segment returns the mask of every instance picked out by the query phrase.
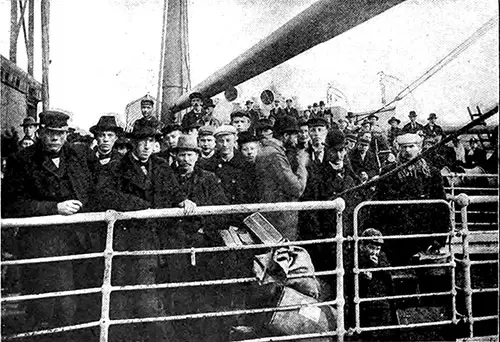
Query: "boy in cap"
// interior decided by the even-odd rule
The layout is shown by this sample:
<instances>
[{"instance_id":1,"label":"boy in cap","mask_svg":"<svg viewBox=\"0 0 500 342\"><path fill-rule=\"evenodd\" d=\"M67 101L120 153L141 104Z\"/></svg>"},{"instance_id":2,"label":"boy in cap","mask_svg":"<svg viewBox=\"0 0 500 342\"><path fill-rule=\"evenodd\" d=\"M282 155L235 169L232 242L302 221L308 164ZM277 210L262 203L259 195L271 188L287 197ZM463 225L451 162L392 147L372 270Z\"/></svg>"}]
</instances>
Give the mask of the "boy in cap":
<instances>
[{"instance_id":1,"label":"boy in cap","mask_svg":"<svg viewBox=\"0 0 500 342\"><path fill-rule=\"evenodd\" d=\"M71 215L92 210L91 204L95 202L90 196L94 193L92 178L87 162L87 149L83 146L74 146L66 142L69 116L62 112L48 109L40 114L39 138L35 145L25 149L12 157L9 161L2 189L2 217L22 217L56 215ZM70 227L63 225L47 227L20 228L18 238L21 242L20 251L22 256L26 258L51 257L73 254L97 252L98 246L89 245L88 224L79 224ZM85 269L89 262L62 261L25 266L21 281L23 292L29 294L34 293L73 290L78 286L88 287L97 286L98 278L94 284L85 283L87 275ZM77 296L69 296L30 301L26 308L27 324L33 330L50 327L71 325L76 323Z\"/></svg>"},{"instance_id":2,"label":"boy in cap","mask_svg":"<svg viewBox=\"0 0 500 342\"><path fill-rule=\"evenodd\" d=\"M209 159L213 157L215 153L215 148L216 144L214 135L216 127L212 126L204 126L199 129L198 138L198 144L201 150L200 153L200 159Z\"/></svg>"},{"instance_id":3,"label":"boy in cap","mask_svg":"<svg viewBox=\"0 0 500 342\"><path fill-rule=\"evenodd\" d=\"M348 154L352 167L355 173L359 176L363 172L365 172L369 180L379 174L379 168L377 160L375 155L369 150L371 141L367 139L362 136L358 140L356 147Z\"/></svg>"},{"instance_id":4,"label":"boy in cap","mask_svg":"<svg viewBox=\"0 0 500 342\"><path fill-rule=\"evenodd\" d=\"M170 166L175 162L175 156L172 151L177 145L178 140L181 134L181 126L174 124L168 124L162 129L162 133L163 149L158 155L160 157L166 160Z\"/></svg>"},{"instance_id":5,"label":"boy in cap","mask_svg":"<svg viewBox=\"0 0 500 342\"><path fill-rule=\"evenodd\" d=\"M154 107L154 99L148 94L146 94L141 100L140 104L141 108L141 112L143 116L146 120L149 120L154 117L153 109Z\"/></svg>"},{"instance_id":6,"label":"boy in cap","mask_svg":"<svg viewBox=\"0 0 500 342\"><path fill-rule=\"evenodd\" d=\"M239 149L241 153L247 162L254 164L257 156L260 150L260 146L261 146L259 141L260 139L256 136L247 131L246 132L242 132L238 134L238 143Z\"/></svg>"},{"instance_id":7,"label":"boy in cap","mask_svg":"<svg viewBox=\"0 0 500 342\"><path fill-rule=\"evenodd\" d=\"M316 164L322 164L324 157L324 150L325 142L328 131L328 125L326 120L322 118L318 117L312 117L307 121L310 139L311 139L311 146L308 150L309 155L312 162Z\"/></svg>"}]
</instances>

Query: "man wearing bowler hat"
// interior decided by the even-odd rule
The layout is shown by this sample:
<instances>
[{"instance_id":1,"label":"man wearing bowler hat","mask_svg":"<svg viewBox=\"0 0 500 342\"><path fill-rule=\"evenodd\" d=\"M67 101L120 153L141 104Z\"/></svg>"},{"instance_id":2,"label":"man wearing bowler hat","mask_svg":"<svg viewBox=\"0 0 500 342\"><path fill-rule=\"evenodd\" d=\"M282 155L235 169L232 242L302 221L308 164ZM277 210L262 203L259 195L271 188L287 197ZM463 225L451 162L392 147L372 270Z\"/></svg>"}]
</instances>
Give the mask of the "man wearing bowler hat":
<instances>
[{"instance_id":1,"label":"man wearing bowler hat","mask_svg":"<svg viewBox=\"0 0 500 342\"><path fill-rule=\"evenodd\" d=\"M299 114L296 108L293 107L293 100L289 98L289 99L286 100L286 105L284 109L285 115L293 117L298 120Z\"/></svg>"},{"instance_id":2,"label":"man wearing bowler hat","mask_svg":"<svg viewBox=\"0 0 500 342\"><path fill-rule=\"evenodd\" d=\"M367 118L370 124L370 130L375 134L381 134L384 132L378 124L379 117L375 114L370 114Z\"/></svg>"},{"instance_id":3,"label":"man wearing bowler hat","mask_svg":"<svg viewBox=\"0 0 500 342\"><path fill-rule=\"evenodd\" d=\"M412 110L413 111L410 111L408 116L410 120L411 121L402 127L403 133L408 133L415 134L419 132L423 131L423 125L422 125L416 121L417 116L416 112Z\"/></svg>"},{"instance_id":4,"label":"man wearing bowler hat","mask_svg":"<svg viewBox=\"0 0 500 342\"><path fill-rule=\"evenodd\" d=\"M204 102L202 94L198 92L194 92L189 95L192 110L185 114L182 120L182 126L183 130L187 130L195 123L199 122L205 114L203 107Z\"/></svg>"},{"instance_id":5,"label":"man wearing bowler hat","mask_svg":"<svg viewBox=\"0 0 500 342\"><path fill-rule=\"evenodd\" d=\"M89 129L94 136L97 142L97 146L93 149L90 160L90 165L94 176L98 177L98 174L103 170L110 169L108 165L119 161L122 156L113 148L119 136L123 133L123 129L117 125L115 116L109 115L105 115L100 117L98 123Z\"/></svg>"},{"instance_id":6,"label":"man wearing bowler hat","mask_svg":"<svg viewBox=\"0 0 500 342\"><path fill-rule=\"evenodd\" d=\"M23 127L23 130L25 135L22 139L29 139L35 142L36 140L36 132L38 128L39 124L34 118L30 117L27 117L23 119L23 123L19 126Z\"/></svg>"},{"instance_id":7,"label":"man wearing bowler hat","mask_svg":"<svg viewBox=\"0 0 500 342\"><path fill-rule=\"evenodd\" d=\"M404 133L403 132L399 125L401 122L400 120L393 116L388 120L388 124L390 125L387 136L391 149L394 145L394 142L397 136L398 136Z\"/></svg>"},{"instance_id":8,"label":"man wearing bowler hat","mask_svg":"<svg viewBox=\"0 0 500 342\"><path fill-rule=\"evenodd\" d=\"M428 118L428 122L423 128L423 132L426 137L438 137L439 140L443 137L444 133L442 127L436 124L437 116L435 113L430 113Z\"/></svg>"},{"instance_id":9,"label":"man wearing bowler hat","mask_svg":"<svg viewBox=\"0 0 500 342\"><path fill-rule=\"evenodd\" d=\"M93 187L92 177L87 162L88 149L83 146L74 146L66 142L69 116L61 111L47 110L40 114L39 140L13 157L9 162L2 189L3 217L24 217L54 215L71 215L91 210ZM85 225L79 224L70 226L65 225L21 228L19 232L20 249L24 258L50 257L82 253L98 252L88 242ZM83 274L72 260L29 265L23 267L22 283L24 294L72 290L81 285ZM29 301L26 308L28 329L33 330L76 324L77 296L67 296ZM70 336L65 334L64 340L71 340ZM84 268L87 262L79 262ZM94 286L99 286L97 278Z\"/></svg>"},{"instance_id":10,"label":"man wearing bowler hat","mask_svg":"<svg viewBox=\"0 0 500 342\"><path fill-rule=\"evenodd\" d=\"M204 101L204 105L203 106L205 110L205 113L202 117L200 121L202 127L204 126L208 126L219 127L221 124L219 120L215 118L213 113L214 111L215 106L214 101L210 98L209 98Z\"/></svg>"},{"instance_id":11,"label":"man wearing bowler hat","mask_svg":"<svg viewBox=\"0 0 500 342\"><path fill-rule=\"evenodd\" d=\"M181 207L187 212L191 212L196 206L192 201L188 200L180 187L172 170L164 159L153 154L154 144L161 137L155 124L148 121L140 121L134 125L132 132L128 134L133 146L132 150L117 164L113 171L112 177L106 182L107 187L100 191L100 204L103 209L112 209L120 211ZM170 220L124 221L115 224L115 250L151 250L158 249L158 243L166 229L170 226ZM133 316L145 317L166 315L163 305L156 290L117 293L116 297L111 306L111 318L123 318ZM159 256L143 256L139 257L114 258L113 278L116 285L150 284L157 283L156 276L159 264ZM170 331L167 324L163 322L142 325L142 329L135 329L131 326L122 326L116 327L116 340L130 340L132 330L146 340L155 341L170 341Z\"/></svg>"}]
</instances>

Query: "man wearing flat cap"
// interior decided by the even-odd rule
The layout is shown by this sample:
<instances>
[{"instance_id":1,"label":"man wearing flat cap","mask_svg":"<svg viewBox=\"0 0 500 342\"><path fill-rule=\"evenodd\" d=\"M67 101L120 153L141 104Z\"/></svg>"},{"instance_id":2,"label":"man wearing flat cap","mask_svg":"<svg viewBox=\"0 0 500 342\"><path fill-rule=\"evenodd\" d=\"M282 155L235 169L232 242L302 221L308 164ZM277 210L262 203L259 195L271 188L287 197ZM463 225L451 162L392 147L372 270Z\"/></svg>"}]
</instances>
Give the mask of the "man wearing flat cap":
<instances>
[{"instance_id":1,"label":"man wearing flat cap","mask_svg":"<svg viewBox=\"0 0 500 342\"><path fill-rule=\"evenodd\" d=\"M140 103L141 107L141 112L143 116L146 120L151 120L149 119L154 118L154 111L153 113L154 105L154 99L148 94L147 94L142 98L141 99Z\"/></svg>"},{"instance_id":2,"label":"man wearing flat cap","mask_svg":"<svg viewBox=\"0 0 500 342\"><path fill-rule=\"evenodd\" d=\"M3 217L24 217L54 215L71 215L91 210L93 187L92 177L87 163L88 149L83 146L73 146L66 142L69 115L58 111L48 110L40 114L39 140L34 144L12 157L8 164L2 190ZM46 227L21 228L18 234L22 256L26 258L48 257L95 252L89 244L86 234L86 225L79 224L70 226L61 225ZM24 266L21 282L25 294L71 290L75 289L86 276L73 261L64 261ZM26 308L28 326L33 329L69 325L76 323L77 297L72 296L30 301ZM87 262L81 262L82 267L86 267Z\"/></svg>"},{"instance_id":3,"label":"man wearing flat cap","mask_svg":"<svg viewBox=\"0 0 500 342\"><path fill-rule=\"evenodd\" d=\"M250 100L247 100L245 104L246 108L245 108L244 112L247 113L251 123L252 128L254 128L255 125L258 121L260 117L260 110L256 110L256 109L254 106L254 102Z\"/></svg>"},{"instance_id":4,"label":"man wearing flat cap","mask_svg":"<svg viewBox=\"0 0 500 342\"><path fill-rule=\"evenodd\" d=\"M315 164L322 164L324 159L324 150L325 142L328 131L328 124L326 120L322 118L318 117L311 117L307 122L311 144L307 151L309 154L310 160Z\"/></svg>"},{"instance_id":5,"label":"man wearing flat cap","mask_svg":"<svg viewBox=\"0 0 500 342\"><path fill-rule=\"evenodd\" d=\"M36 132L38 128L39 124L33 117L27 117L23 119L23 123L19 126L23 127L24 135L23 139L29 139L35 142L37 138L36 136Z\"/></svg>"},{"instance_id":6,"label":"man wearing flat cap","mask_svg":"<svg viewBox=\"0 0 500 342\"><path fill-rule=\"evenodd\" d=\"M376 186L374 200L405 200L428 199L446 199L441 172L424 159L420 159L411 165L406 167L394 174L384 178L384 174L396 167L419 156L422 150L422 138L417 134L406 133L396 138L399 149L396 163L385 166L381 172L381 180ZM416 205L404 205L384 206L384 208L371 208L372 223L378 226L384 235L403 235L425 233L438 233L447 232L449 227L449 210L446 206L434 204L420 204ZM407 264L414 254L428 250L437 251L444 243L443 238L423 238L419 239L388 240L386 251L392 264L402 265Z\"/></svg>"},{"instance_id":7,"label":"man wearing flat cap","mask_svg":"<svg viewBox=\"0 0 500 342\"><path fill-rule=\"evenodd\" d=\"M103 209L111 209L121 211L181 207L187 212L191 212L196 205L191 201L187 199L167 162L153 153L155 142L161 137L154 122L146 121L135 122L132 132L128 134L134 148L115 166L111 179L104 183L108 186L101 190L100 203ZM157 232L163 232L170 224L170 220L138 221L125 221L115 224L115 250L153 250L158 249L158 237ZM166 314L159 296L155 290L139 291L118 293L114 302L111 306L111 318L124 318L132 313L140 317L153 316L165 316ZM158 256L144 256L121 259L117 258L113 267L113 278L116 285L149 284L157 283L156 276L159 264ZM167 324L162 322L145 325L138 333L144 340L159 341L170 341L170 331ZM117 328L118 340L130 340L130 335L129 327L123 326Z\"/></svg>"},{"instance_id":8,"label":"man wearing flat cap","mask_svg":"<svg viewBox=\"0 0 500 342\"><path fill-rule=\"evenodd\" d=\"M283 109L285 114L286 115L294 118L297 119L299 118L299 114L296 108L293 107L293 100L291 99L287 99L285 108Z\"/></svg>"},{"instance_id":9,"label":"man wearing flat cap","mask_svg":"<svg viewBox=\"0 0 500 342\"><path fill-rule=\"evenodd\" d=\"M198 161L203 160L207 160L214 156L215 152L215 148L216 144L214 135L216 127L212 126L204 126L199 129L198 136L198 144L201 150L200 153L200 157Z\"/></svg>"},{"instance_id":10,"label":"man wearing flat cap","mask_svg":"<svg viewBox=\"0 0 500 342\"><path fill-rule=\"evenodd\" d=\"M175 155L172 150L177 146L178 140L181 134L182 134L181 130L182 130L181 126L177 124L167 124L162 130L162 136L163 142L162 151L158 153L158 156L166 160L171 167L175 162Z\"/></svg>"},{"instance_id":11,"label":"man wearing flat cap","mask_svg":"<svg viewBox=\"0 0 500 342\"><path fill-rule=\"evenodd\" d=\"M354 171L361 179L368 180L374 177L379 174L379 168L377 159L374 153L369 150L371 141L362 136L358 140L356 146L353 150L349 152L348 156ZM360 176L364 173L363 177Z\"/></svg>"},{"instance_id":12,"label":"man wearing flat cap","mask_svg":"<svg viewBox=\"0 0 500 342\"><path fill-rule=\"evenodd\" d=\"M198 92L194 92L189 95L192 110L185 114L182 120L182 127L185 131L195 123L200 121L205 114L203 107L204 102L202 94Z\"/></svg>"},{"instance_id":13,"label":"man wearing flat cap","mask_svg":"<svg viewBox=\"0 0 500 342\"><path fill-rule=\"evenodd\" d=\"M402 127L403 133L407 133L416 134L419 132L423 131L423 125L419 123L416 121L417 115L415 111L410 111L408 116L410 120L411 121Z\"/></svg>"}]
</instances>

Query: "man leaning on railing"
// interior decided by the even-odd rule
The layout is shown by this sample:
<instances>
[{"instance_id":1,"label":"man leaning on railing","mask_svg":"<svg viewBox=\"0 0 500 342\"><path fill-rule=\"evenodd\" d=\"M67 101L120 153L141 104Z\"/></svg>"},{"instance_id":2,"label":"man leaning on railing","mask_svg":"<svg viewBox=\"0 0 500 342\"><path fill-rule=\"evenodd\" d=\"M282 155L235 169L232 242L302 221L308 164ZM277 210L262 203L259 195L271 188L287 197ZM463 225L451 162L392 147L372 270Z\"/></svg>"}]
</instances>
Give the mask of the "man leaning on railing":
<instances>
[{"instance_id":1,"label":"man leaning on railing","mask_svg":"<svg viewBox=\"0 0 500 342\"><path fill-rule=\"evenodd\" d=\"M18 217L56 215L70 215L91 210L92 178L86 162L86 151L66 142L69 116L59 111L45 111L40 114L39 140L32 146L13 156L9 162L2 189L3 217ZM88 225L81 224L70 226L52 226L23 228L19 230L20 254L25 258L48 257L84 253L96 251L99 246L93 246L90 239ZM34 293L73 290L77 287L88 287L82 281L87 281L86 272L79 268L83 265L90 266L87 262L76 263L69 261L27 265L23 268L22 281L23 293ZM68 296L30 301L27 307L27 330L75 324L77 305L77 297Z\"/></svg>"}]
</instances>

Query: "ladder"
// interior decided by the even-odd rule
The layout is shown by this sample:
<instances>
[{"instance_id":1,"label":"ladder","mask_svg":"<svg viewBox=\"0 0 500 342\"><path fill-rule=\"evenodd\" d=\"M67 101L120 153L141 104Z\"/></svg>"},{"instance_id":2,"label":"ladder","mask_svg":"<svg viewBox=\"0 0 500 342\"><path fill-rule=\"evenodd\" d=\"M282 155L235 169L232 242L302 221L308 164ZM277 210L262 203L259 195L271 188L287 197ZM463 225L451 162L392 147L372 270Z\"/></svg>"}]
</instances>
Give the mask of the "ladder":
<instances>
[{"instance_id":1,"label":"ladder","mask_svg":"<svg viewBox=\"0 0 500 342\"><path fill-rule=\"evenodd\" d=\"M491 133L483 132L485 133L480 133L476 134L478 139L480 142L483 149L487 150L492 148L491 139L492 138ZM482 115L482 113L479 107L480 106L476 106L477 113L473 113L470 108L471 107L467 107L468 112L471 119L471 121L476 119ZM480 124L484 126L486 126L486 124L483 120Z\"/></svg>"}]
</instances>

